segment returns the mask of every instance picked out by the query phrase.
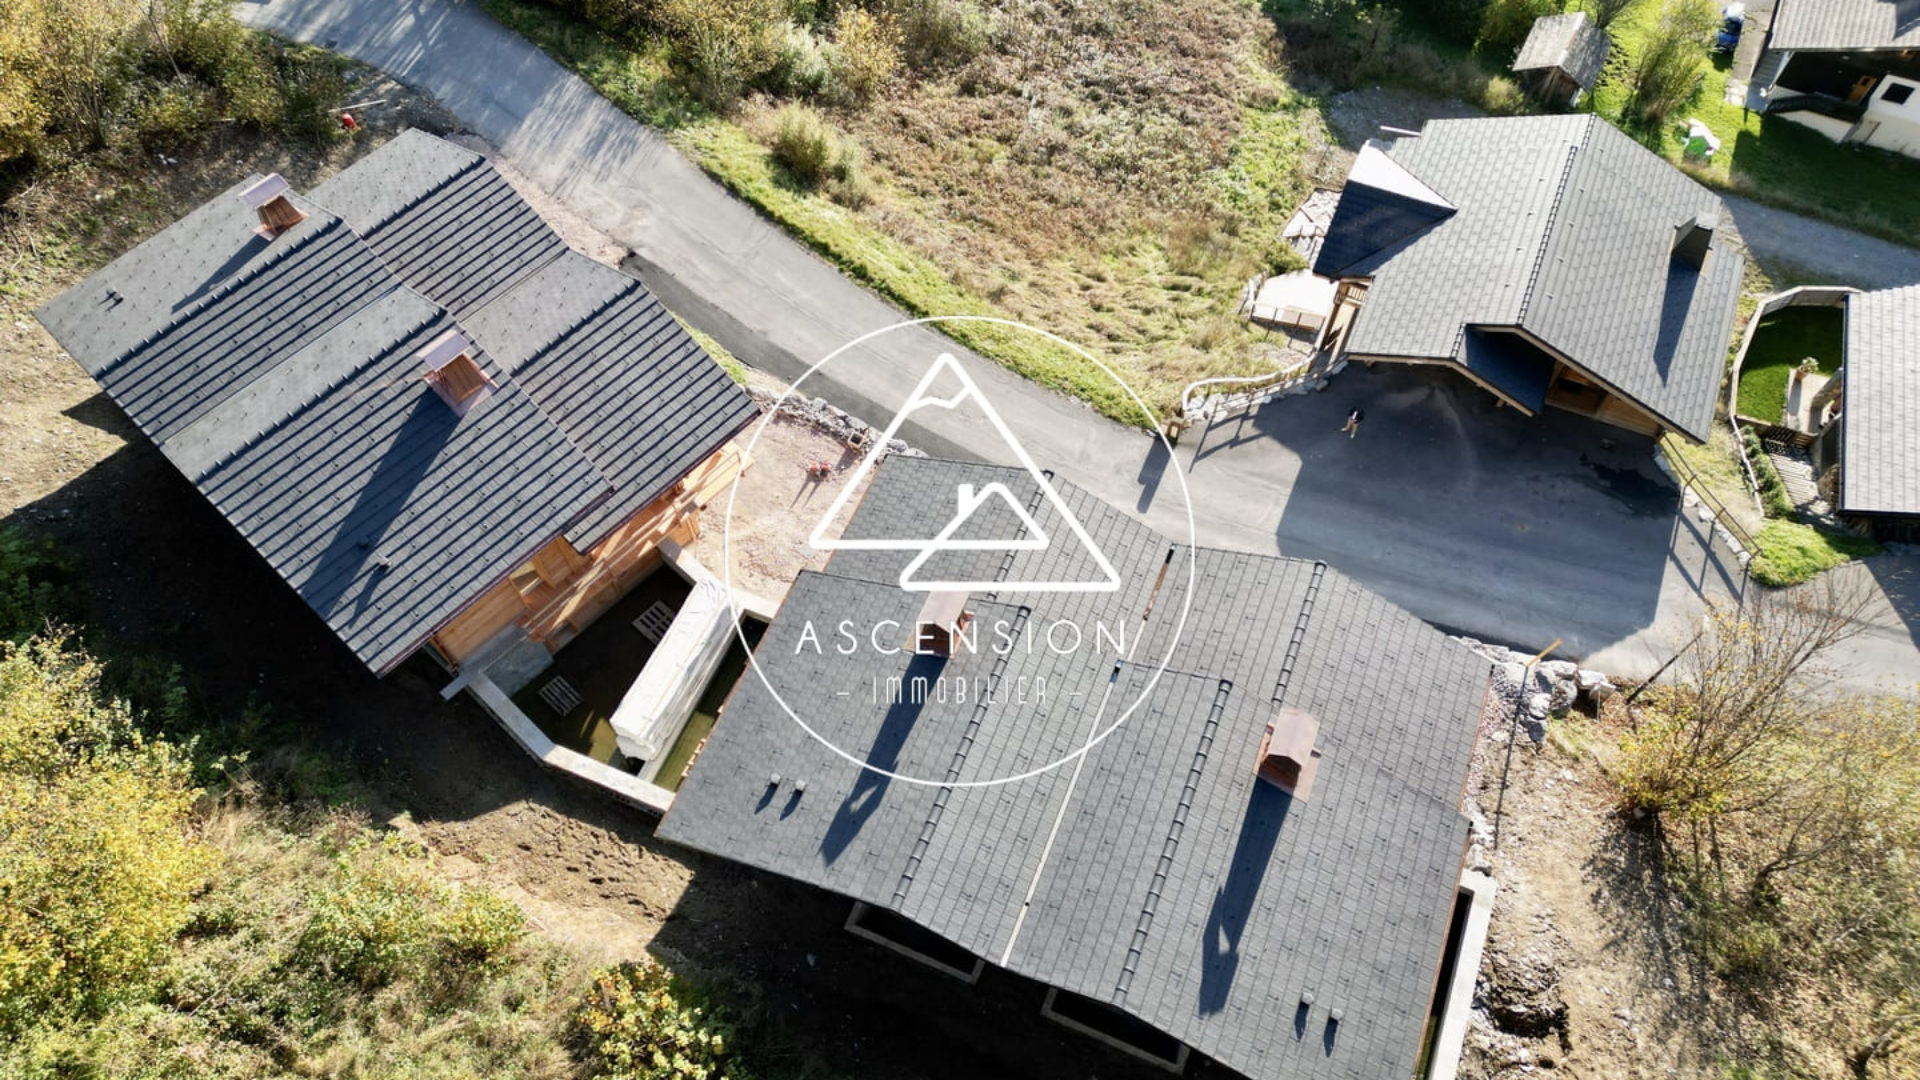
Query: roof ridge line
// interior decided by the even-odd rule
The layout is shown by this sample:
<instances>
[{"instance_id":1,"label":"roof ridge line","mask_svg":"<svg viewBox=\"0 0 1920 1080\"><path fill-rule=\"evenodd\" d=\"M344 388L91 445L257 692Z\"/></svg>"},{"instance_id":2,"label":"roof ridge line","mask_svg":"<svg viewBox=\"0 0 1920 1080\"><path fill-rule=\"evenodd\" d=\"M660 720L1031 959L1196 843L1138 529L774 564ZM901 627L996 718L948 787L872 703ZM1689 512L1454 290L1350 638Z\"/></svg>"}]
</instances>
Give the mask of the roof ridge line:
<instances>
[{"instance_id":1,"label":"roof ridge line","mask_svg":"<svg viewBox=\"0 0 1920 1080\"><path fill-rule=\"evenodd\" d=\"M1523 324L1531 304L1558 218L1558 212L1564 199L1573 168L1593 129L1594 117L1589 116L1578 140L1568 148L1566 160L1549 206L1546 224L1542 231L1515 321L1516 325Z\"/></svg>"},{"instance_id":2,"label":"roof ridge line","mask_svg":"<svg viewBox=\"0 0 1920 1080\"><path fill-rule=\"evenodd\" d=\"M345 224L343 219L327 210L328 220L284 248L251 268L221 284L198 301L176 314L160 327L124 350L101 368L101 375L118 367L135 355L169 335L219 301L258 278L297 252L306 249Z\"/></svg>"},{"instance_id":3,"label":"roof ridge line","mask_svg":"<svg viewBox=\"0 0 1920 1080\"><path fill-rule=\"evenodd\" d=\"M387 351L362 359L311 396L297 403L299 407L289 409L274 422L242 439L204 467L190 480L197 485L204 479L212 477L240 454L292 421L310 405L392 351ZM229 403L265 378L267 373L263 372L246 382L163 441L156 443L164 454L169 443L215 416L221 406ZM430 316L396 336L391 344L398 346L420 336L442 318L452 319L445 311L435 306ZM347 325L350 317L337 321L291 354L275 370L311 349ZM403 291L408 291L404 285L395 285L353 311L354 315Z\"/></svg>"},{"instance_id":4,"label":"roof ridge line","mask_svg":"<svg viewBox=\"0 0 1920 1080\"><path fill-rule=\"evenodd\" d=\"M365 232L355 231L363 239L370 240L372 235L380 231L404 214L417 207L426 200L445 190L455 182L467 176L476 170L489 164L488 158L476 153L473 160L429 187L417 196L403 204L378 221L368 226Z\"/></svg>"}]
</instances>

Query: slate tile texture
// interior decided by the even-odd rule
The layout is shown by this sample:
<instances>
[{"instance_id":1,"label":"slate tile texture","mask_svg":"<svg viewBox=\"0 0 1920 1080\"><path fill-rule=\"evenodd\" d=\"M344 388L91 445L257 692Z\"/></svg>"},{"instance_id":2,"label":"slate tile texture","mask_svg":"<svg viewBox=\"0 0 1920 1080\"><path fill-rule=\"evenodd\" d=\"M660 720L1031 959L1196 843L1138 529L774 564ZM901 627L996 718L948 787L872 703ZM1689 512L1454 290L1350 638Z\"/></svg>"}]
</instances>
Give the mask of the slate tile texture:
<instances>
[{"instance_id":1,"label":"slate tile texture","mask_svg":"<svg viewBox=\"0 0 1920 1080\"><path fill-rule=\"evenodd\" d=\"M1112 593L1046 594L1010 587L970 594L977 621L1017 625L1013 648L930 661L863 648L845 656L804 648L804 626L912 619L923 597L896 587L902 552L840 551L824 573L803 573L755 657L784 702L847 757L811 737L756 676L743 681L659 830L666 838L890 908L1000 966L1128 1011L1249 1077L1374 1077L1412 1073L1467 833L1458 807L1488 673L1485 662L1319 563L1178 546L1064 483L1057 490L1120 571L1125 585ZM1038 489L1020 470L896 457L884 463L846 532L852 537L932 537L953 513L958 485L1000 482L1027 498ZM1253 775L1263 727L1283 702L1319 717L1323 757L1312 798L1298 802ZM916 673L940 681L984 679L998 691L986 702L929 701L917 709L872 700L863 687ZM1048 650L1043 629L1063 620L1132 627L1119 648ZM1060 547L988 559L1009 582L1039 567L1070 572L1085 556ZM1055 769L1012 782L983 785L1072 753L1099 740ZM1040 503L1034 517L1051 538L1063 535L1055 511ZM1301 993L1318 1000L1298 1038L1293 1027ZM858 762L877 761L922 783L875 776ZM1329 1052L1324 1036L1330 1008L1344 1010ZM809 782L797 801L788 793L796 776Z\"/></svg>"},{"instance_id":2,"label":"slate tile texture","mask_svg":"<svg viewBox=\"0 0 1920 1080\"><path fill-rule=\"evenodd\" d=\"M36 314L49 331L369 667L388 671L474 598L558 535L586 548L726 443L757 411L640 283L571 252L480 156L422 133L407 131L306 196L289 194L305 220L269 238L238 196L255 176L201 207L48 303ZM425 383L420 348L454 328L465 332L496 389L463 415L449 409Z\"/></svg>"}]
</instances>

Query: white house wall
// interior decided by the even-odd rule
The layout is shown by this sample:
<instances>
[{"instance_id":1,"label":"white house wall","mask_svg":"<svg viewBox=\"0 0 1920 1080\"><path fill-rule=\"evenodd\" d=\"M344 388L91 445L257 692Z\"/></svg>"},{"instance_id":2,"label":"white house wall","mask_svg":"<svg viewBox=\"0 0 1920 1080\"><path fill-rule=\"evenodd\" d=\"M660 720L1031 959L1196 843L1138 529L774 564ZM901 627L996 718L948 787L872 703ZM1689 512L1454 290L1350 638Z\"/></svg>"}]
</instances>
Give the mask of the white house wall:
<instances>
[{"instance_id":1,"label":"white house wall","mask_svg":"<svg viewBox=\"0 0 1920 1080\"><path fill-rule=\"evenodd\" d=\"M1869 102L1860 127L1866 144L1872 146L1920 158L1920 83L1889 75L1884 78ZM1903 86L1910 89L1906 102L1895 104L1885 99L1888 90Z\"/></svg>"}]
</instances>

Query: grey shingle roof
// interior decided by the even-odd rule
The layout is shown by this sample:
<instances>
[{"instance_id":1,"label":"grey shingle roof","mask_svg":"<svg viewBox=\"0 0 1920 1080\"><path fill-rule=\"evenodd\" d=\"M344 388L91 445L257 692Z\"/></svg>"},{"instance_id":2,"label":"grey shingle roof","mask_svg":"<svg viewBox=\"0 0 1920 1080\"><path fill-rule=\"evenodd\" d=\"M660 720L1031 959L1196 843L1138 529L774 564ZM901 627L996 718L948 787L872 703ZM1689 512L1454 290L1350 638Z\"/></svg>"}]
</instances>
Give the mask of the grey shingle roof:
<instances>
[{"instance_id":1,"label":"grey shingle roof","mask_svg":"<svg viewBox=\"0 0 1920 1080\"><path fill-rule=\"evenodd\" d=\"M568 540L584 550L654 499L759 414L756 406L639 281L571 251L534 272L468 320L470 330L615 485L615 496L568 530Z\"/></svg>"},{"instance_id":2,"label":"grey shingle roof","mask_svg":"<svg viewBox=\"0 0 1920 1080\"><path fill-rule=\"evenodd\" d=\"M1771 50L1858 50L1920 47L1920 3L1915 0L1780 0L1772 17L1767 47Z\"/></svg>"},{"instance_id":3,"label":"grey shingle roof","mask_svg":"<svg viewBox=\"0 0 1920 1080\"><path fill-rule=\"evenodd\" d=\"M1920 431L1913 422L1920 413L1920 285L1851 295L1847 298L1842 431L1840 502L1843 513L1920 514Z\"/></svg>"},{"instance_id":4,"label":"grey shingle roof","mask_svg":"<svg viewBox=\"0 0 1920 1080\"><path fill-rule=\"evenodd\" d=\"M1597 81L1611 45L1608 36L1590 20L1584 11L1543 17L1535 21L1512 66L1515 72L1557 69L1563 71L1585 90L1591 90Z\"/></svg>"},{"instance_id":5,"label":"grey shingle roof","mask_svg":"<svg viewBox=\"0 0 1920 1080\"><path fill-rule=\"evenodd\" d=\"M1371 286L1345 347L1354 354L1451 360L1457 357L1468 325L1522 327L1578 366L1649 410L1670 427L1704 440L1709 427L1734 317L1745 258L1728 238L1718 238L1703 271L1671 257L1677 227L1700 213L1717 213L1723 223L1731 220L1717 197L1603 121L1589 115L1430 120L1421 136L1397 141L1392 158L1460 209L1407 243L1349 267L1348 276L1371 276Z\"/></svg>"},{"instance_id":6,"label":"grey shingle roof","mask_svg":"<svg viewBox=\"0 0 1920 1080\"><path fill-rule=\"evenodd\" d=\"M947 661L797 648L808 621L827 636L841 620L910 622L924 597L895 587L903 553L840 551L826 573L803 573L755 655L785 700L840 748L904 775L961 782L1020 774L1066 755L1116 718L1100 692L1140 704L1074 767L983 788L889 782L836 756L791 721L758 678L744 678L659 831L670 839L890 908L999 965L1126 1010L1234 1069L1254 1077L1380 1077L1412 1074L1466 839L1458 805L1488 671L1484 661L1320 563L1202 549L1190 554L1068 484L1056 486L1122 575L1115 594L974 593L968 605L980 624L1012 626L1010 652L960 652ZM898 457L880 468L846 535L931 537L951 514L956 485L1005 481L1052 537L1065 535L1022 472ZM1311 800L1297 803L1254 778L1252 766L1263 728L1281 702L1319 717L1323 757ZM917 711L872 700L873 680L918 675L998 681L990 703L933 700ZM1114 649L1025 650L1060 619L1121 629L1133 651L1116 666ZM1044 553L966 552L953 558L1016 580L1086 562L1059 544ZM1316 995L1305 1029L1296 1037L1298 1001ZM1329 1052L1324 1037L1331 1008L1344 1011ZM1176 642L1172 623L1184 607L1188 622ZM1007 529L1009 511L980 531ZM791 779L809 782L796 800Z\"/></svg>"},{"instance_id":7,"label":"grey shingle roof","mask_svg":"<svg viewBox=\"0 0 1920 1080\"><path fill-rule=\"evenodd\" d=\"M463 606L608 493L609 482L546 418L531 398L483 355L477 358L500 385L494 395L461 417L419 378L418 351L455 324L440 309L408 290L395 288L276 368L267 387L257 383L225 401L176 438L191 440L202 429L221 446L160 444L217 508L368 666L379 672L395 664ZM259 433L234 446L227 442L251 430Z\"/></svg>"},{"instance_id":8,"label":"grey shingle roof","mask_svg":"<svg viewBox=\"0 0 1920 1080\"><path fill-rule=\"evenodd\" d=\"M308 217L271 240L257 234L254 214L235 197L257 176L203 206L44 306L38 317L138 425L372 669L388 670L470 601L556 535L586 543L643 505L734 435L753 406L634 279L574 256L479 156L411 131L369 155L321 188L340 208L293 195ZM424 384L420 347L458 324L444 306L515 327L477 341L476 358L497 383L496 393L461 416ZM505 299L523 279L529 289L511 304ZM488 356L496 342L510 357Z\"/></svg>"}]
</instances>

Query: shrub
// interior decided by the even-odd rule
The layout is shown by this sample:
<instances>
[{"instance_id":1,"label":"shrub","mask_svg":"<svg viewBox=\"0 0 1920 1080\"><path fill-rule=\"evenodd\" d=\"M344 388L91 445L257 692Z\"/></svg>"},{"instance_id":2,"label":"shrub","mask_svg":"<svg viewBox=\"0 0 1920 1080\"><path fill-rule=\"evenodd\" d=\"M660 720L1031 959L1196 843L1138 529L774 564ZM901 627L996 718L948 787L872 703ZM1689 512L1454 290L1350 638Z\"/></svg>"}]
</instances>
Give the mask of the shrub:
<instances>
[{"instance_id":1,"label":"shrub","mask_svg":"<svg viewBox=\"0 0 1920 1080\"><path fill-rule=\"evenodd\" d=\"M49 620L64 621L73 617L75 605L71 587L72 560L62 554L52 541L31 539L17 529L0 527L0 640L16 642L45 630Z\"/></svg>"},{"instance_id":2,"label":"shrub","mask_svg":"<svg viewBox=\"0 0 1920 1080\"><path fill-rule=\"evenodd\" d=\"M288 132L319 143L343 139L345 135L334 110L345 100L346 84L334 59L325 53L291 50L282 63L282 124Z\"/></svg>"},{"instance_id":3,"label":"shrub","mask_svg":"<svg viewBox=\"0 0 1920 1080\"><path fill-rule=\"evenodd\" d=\"M133 122L134 133L145 147L158 149L177 149L197 141L218 114L210 91L190 84L166 83L142 98L136 107Z\"/></svg>"},{"instance_id":4,"label":"shrub","mask_svg":"<svg viewBox=\"0 0 1920 1080\"><path fill-rule=\"evenodd\" d=\"M212 855L187 829L195 797L185 754L169 744L142 738L127 707L102 695L100 665L59 637L0 646L0 1034L33 1023L90 1016L141 990L190 916L192 897L212 869Z\"/></svg>"},{"instance_id":5,"label":"shrub","mask_svg":"<svg viewBox=\"0 0 1920 1080\"><path fill-rule=\"evenodd\" d=\"M1741 426L1741 435L1747 457L1752 466L1763 508L1769 518L1793 519L1797 511L1773 463L1754 428Z\"/></svg>"},{"instance_id":6,"label":"shrub","mask_svg":"<svg viewBox=\"0 0 1920 1080\"><path fill-rule=\"evenodd\" d=\"M898 6L897 19L902 35L905 55L914 68L931 70L965 63L986 50L990 43L991 22L975 0L905 0Z\"/></svg>"},{"instance_id":7,"label":"shrub","mask_svg":"<svg viewBox=\"0 0 1920 1080\"><path fill-rule=\"evenodd\" d=\"M618 37L631 41L639 41L655 21L656 12L650 0L549 0L553 5L583 17L590 23Z\"/></svg>"},{"instance_id":8,"label":"shrub","mask_svg":"<svg viewBox=\"0 0 1920 1080\"><path fill-rule=\"evenodd\" d=\"M1562 8L1558 0L1493 0L1486 8L1479 26L1479 41L1483 46L1503 50L1509 54L1517 51L1525 41L1535 21L1542 16L1558 13Z\"/></svg>"},{"instance_id":9,"label":"shrub","mask_svg":"<svg viewBox=\"0 0 1920 1080\"><path fill-rule=\"evenodd\" d=\"M162 21L172 61L216 90L224 98L228 114L237 122L264 129L279 125L282 106L273 58L263 39L237 22L224 0L170 0L164 5Z\"/></svg>"},{"instance_id":10,"label":"shrub","mask_svg":"<svg viewBox=\"0 0 1920 1080\"><path fill-rule=\"evenodd\" d=\"M661 0L656 17L674 43L674 61L690 93L706 105L719 110L731 109L748 86L764 80L779 61L787 15L783 0Z\"/></svg>"},{"instance_id":11,"label":"shrub","mask_svg":"<svg viewBox=\"0 0 1920 1080\"><path fill-rule=\"evenodd\" d=\"M442 902L442 886L424 871L424 851L391 833L377 842L358 835L339 853L328 881L310 891L307 901L309 919L297 949L304 960L326 973L342 976L368 986L379 986L411 972L426 954L433 937L433 915Z\"/></svg>"},{"instance_id":12,"label":"shrub","mask_svg":"<svg viewBox=\"0 0 1920 1080\"><path fill-rule=\"evenodd\" d=\"M1668 0L1657 24L1643 44L1635 64L1632 80L1634 108L1648 121L1657 122L1688 103L1699 90L1706 65L1706 48L1711 44L1720 18L1713 0Z\"/></svg>"},{"instance_id":13,"label":"shrub","mask_svg":"<svg viewBox=\"0 0 1920 1080\"><path fill-rule=\"evenodd\" d=\"M810 186L818 184L828 176L837 152L837 139L832 129L816 110L800 105L788 105L780 109L775 117L772 147L773 156L798 180Z\"/></svg>"},{"instance_id":14,"label":"shrub","mask_svg":"<svg viewBox=\"0 0 1920 1080\"><path fill-rule=\"evenodd\" d=\"M517 905L491 892L473 889L460 889L439 917L439 934L443 959L457 969L487 974L501 970L527 932L525 917Z\"/></svg>"},{"instance_id":15,"label":"shrub","mask_svg":"<svg viewBox=\"0 0 1920 1080\"><path fill-rule=\"evenodd\" d=\"M776 95L792 97L811 97L822 93L830 83L831 71L827 51L808 28L789 22L784 29L776 61L764 81L765 88Z\"/></svg>"},{"instance_id":16,"label":"shrub","mask_svg":"<svg viewBox=\"0 0 1920 1080\"><path fill-rule=\"evenodd\" d=\"M572 1016L573 1029L586 1050L599 1080L744 1080L748 1074L734 1053L734 1033L730 1022L702 1002L664 968L649 960L624 964L598 974L586 998Z\"/></svg>"},{"instance_id":17,"label":"shrub","mask_svg":"<svg viewBox=\"0 0 1920 1080\"><path fill-rule=\"evenodd\" d=\"M833 32L834 47L831 63L834 87L839 96L857 102L867 100L897 71L901 63L901 33L893 18L885 13L876 14L850 4L841 7L835 17Z\"/></svg>"}]
</instances>

